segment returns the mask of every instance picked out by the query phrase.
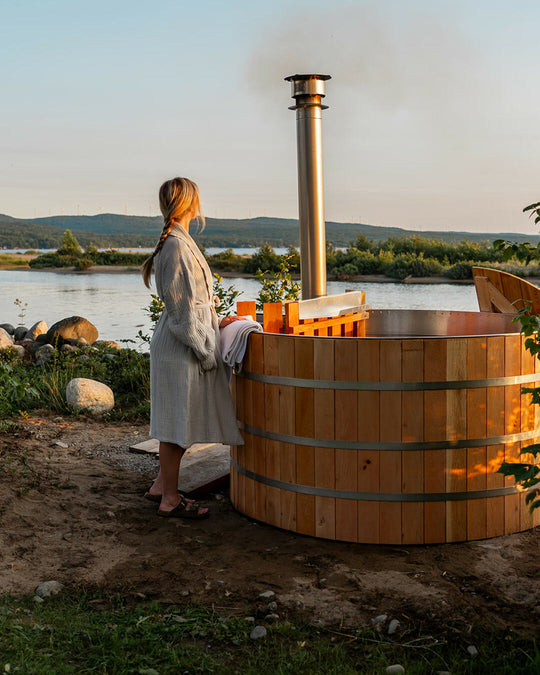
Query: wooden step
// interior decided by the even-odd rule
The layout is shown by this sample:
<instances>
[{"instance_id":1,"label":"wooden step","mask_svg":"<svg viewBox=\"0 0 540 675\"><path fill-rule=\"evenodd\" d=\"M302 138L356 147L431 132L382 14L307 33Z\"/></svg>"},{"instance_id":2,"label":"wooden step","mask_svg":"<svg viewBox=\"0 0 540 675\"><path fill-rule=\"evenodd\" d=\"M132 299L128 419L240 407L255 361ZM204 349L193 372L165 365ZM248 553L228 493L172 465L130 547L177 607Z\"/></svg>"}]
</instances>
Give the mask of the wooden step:
<instances>
[{"instance_id":1,"label":"wooden step","mask_svg":"<svg viewBox=\"0 0 540 675\"><path fill-rule=\"evenodd\" d=\"M230 446L214 443L200 443L192 446L187 450L182 459L179 478L179 490L185 494L192 496L201 495L227 482L229 478L230 468ZM158 457L159 441L151 439L129 447L131 452L150 455Z\"/></svg>"}]
</instances>

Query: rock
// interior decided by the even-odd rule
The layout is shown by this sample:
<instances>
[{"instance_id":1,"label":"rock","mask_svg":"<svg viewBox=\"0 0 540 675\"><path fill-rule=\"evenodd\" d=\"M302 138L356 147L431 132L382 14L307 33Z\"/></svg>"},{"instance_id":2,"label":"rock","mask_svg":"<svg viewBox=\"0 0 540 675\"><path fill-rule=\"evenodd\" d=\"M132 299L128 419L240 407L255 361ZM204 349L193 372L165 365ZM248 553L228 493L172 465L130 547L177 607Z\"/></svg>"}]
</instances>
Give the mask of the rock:
<instances>
[{"instance_id":1,"label":"rock","mask_svg":"<svg viewBox=\"0 0 540 675\"><path fill-rule=\"evenodd\" d=\"M73 316L61 320L52 325L46 334L48 343L61 339L62 342L67 339L71 339L84 338L88 344L96 341L98 337L98 329L91 323L82 317L77 316Z\"/></svg>"},{"instance_id":2,"label":"rock","mask_svg":"<svg viewBox=\"0 0 540 675\"><path fill-rule=\"evenodd\" d=\"M78 352L78 348L70 344L65 343L61 346L60 351L66 353L74 353Z\"/></svg>"},{"instance_id":3,"label":"rock","mask_svg":"<svg viewBox=\"0 0 540 675\"><path fill-rule=\"evenodd\" d=\"M25 345L24 345L30 355L35 355L41 347L46 346L42 344L41 344L36 341L28 343L27 344L25 340ZM52 345L46 345L50 347Z\"/></svg>"},{"instance_id":4,"label":"rock","mask_svg":"<svg viewBox=\"0 0 540 675\"><path fill-rule=\"evenodd\" d=\"M25 339L35 340L39 335L46 334L48 330L47 324L43 321L39 321L30 328L25 335Z\"/></svg>"},{"instance_id":5,"label":"rock","mask_svg":"<svg viewBox=\"0 0 540 675\"><path fill-rule=\"evenodd\" d=\"M158 671L152 668L143 668L138 670L138 674L141 675L159 675Z\"/></svg>"},{"instance_id":6,"label":"rock","mask_svg":"<svg viewBox=\"0 0 540 675\"><path fill-rule=\"evenodd\" d=\"M36 353L36 365L44 365L53 355L56 349L52 345L48 344L40 346Z\"/></svg>"},{"instance_id":7,"label":"rock","mask_svg":"<svg viewBox=\"0 0 540 675\"><path fill-rule=\"evenodd\" d=\"M78 410L85 410L94 414L100 414L111 410L114 406L114 395L112 390L106 385L97 381L85 378L74 378L68 384L66 390L66 395L67 403Z\"/></svg>"},{"instance_id":8,"label":"rock","mask_svg":"<svg viewBox=\"0 0 540 675\"><path fill-rule=\"evenodd\" d=\"M371 619L371 621L374 627L377 631L381 632L384 624L387 620L387 618L388 618L386 614L381 614L383 615L379 615L376 617Z\"/></svg>"},{"instance_id":9,"label":"rock","mask_svg":"<svg viewBox=\"0 0 540 675\"><path fill-rule=\"evenodd\" d=\"M81 347L86 346L88 345L88 341L83 337L79 337L73 341L73 345L77 347Z\"/></svg>"},{"instance_id":10,"label":"rock","mask_svg":"<svg viewBox=\"0 0 540 675\"><path fill-rule=\"evenodd\" d=\"M103 355L103 358L108 360L113 361L117 359L119 355L115 354L108 353Z\"/></svg>"},{"instance_id":11,"label":"rock","mask_svg":"<svg viewBox=\"0 0 540 675\"><path fill-rule=\"evenodd\" d=\"M57 441L54 444L55 446L66 449L70 446L66 443L61 441Z\"/></svg>"},{"instance_id":12,"label":"rock","mask_svg":"<svg viewBox=\"0 0 540 675\"><path fill-rule=\"evenodd\" d=\"M438 671L437 670L436 675L451 675L451 672L449 671Z\"/></svg>"},{"instance_id":13,"label":"rock","mask_svg":"<svg viewBox=\"0 0 540 675\"><path fill-rule=\"evenodd\" d=\"M23 346L19 345L13 345L12 349L14 349L17 353L17 354L20 358L24 358L26 352Z\"/></svg>"},{"instance_id":14,"label":"rock","mask_svg":"<svg viewBox=\"0 0 540 675\"><path fill-rule=\"evenodd\" d=\"M270 613L276 612L277 610L277 602L273 601L268 604L268 609Z\"/></svg>"},{"instance_id":15,"label":"rock","mask_svg":"<svg viewBox=\"0 0 540 675\"><path fill-rule=\"evenodd\" d=\"M472 658L474 658L478 656L478 652L477 648L473 645L471 645L467 647L467 651Z\"/></svg>"},{"instance_id":16,"label":"rock","mask_svg":"<svg viewBox=\"0 0 540 675\"><path fill-rule=\"evenodd\" d=\"M14 337L15 341L22 340L25 336L28 331L28 328L24 326L19 326L15 329L14 333Z\"/></svg>"},{"instance_id":17,"label":"rock","mask_svg":"<svg viewBox=\"0 0 540 675\"><path fill-rule=\"evenodd\" d=\"M385 671L386 675L398 675L406 673L404 667L399 664L393 664L395 665L388 666Z\"/></svg>"},{"instance_id":18,"label":"rock","mask_svg":"<svg viewBox=\"0 0 540 675\"><path fill-rule=\"evenodd\" d=\"M36 603L43 603L44 601L44 599L43 598L38 596L39 595L35 595L33 598L33 601Z\"/></svg>"},{"instance_id":19,"label":"rock","mask_svg":"<svg viewBox=\"0 0 540 675\"><path fill-rule=\"evenodd\" d=\"M13 339L9 333L5 330L1 328L0 329L0 349L5 349L13 346Z\"/></svg>"},{"instance_id":20,"label":"rock","mask_svg":"<svg viewBox=\"0 0 540 675\"><path fill-rule=\"evenodd\" d=\"M394 619L390 621L388 628L388 635L392 635L396 633L400 625L400 622L396 619Z\"/></svg>"},{"instance_id":21,"label":"rock","mask_svg":"<svg viewBox=\"0 0 540 675\"><path fill-rule=\"evenodd\" d=\"M46 344L47 342L47 334L45 333L37 336L35 341L40 344Z\"/></svg>"},{"instance_id":22,"label":"rock","mask_svg":"<svg viewBox=\"0 0 540 675\"><path fill-rule=\"evenodd\" d=\"M255 640L263 638L266 636L267 632L266 628L263 626L257 625L259 626L254 627L250 635L251 640Z\"/></svg>"},{"instance_id":23,"label":"rock","mask_svg":"<svg viewBox=\"0 0 540 675\"><path fill-rule=\"evenodd\" d=\"M12 324L6 323L2 324L0 324L0 328L1 328L7 332L8 334L13 336L15 332L15 328Z\"/></svg>"},{"instance_id":24,"label":"rock","mask_svg":"<svg viewBox=\"0 0 540 675\"><path fill-rule=\"evenodd\" d=\"M269 613L271 614L267 614L264 618L264 620L270 623L272 623L278 620L279 620L279 615L276 613Z\"/></svg>"},{"instance_id":25,"label":"rock","mask_svg":"<svg viewBox=\"0 0 540 675\"><path fill-rule=\"evenodd\" d=\"M122 348L120 344L114 341L104 340L98 340L94 342L92 346L97 347L104 347L111 348L119 350L123 349Z\"/></svg>"},{"instance_id":26,"label":"rock","mask_svg":"<svg viewBox=\"0 0 540 675\"><path fill-rule=\"evenodd\" d=\"M275 592L270 590L269 590L259 594L259 598L264 599L269 599L275 597Z\"/></svg>"},{"instance_id":27,"label":"rock","mask_svg":"<svg viewBox=\"0 0 540 675\"><path fill-rule=\"evenodd\" d=\"M248 623L252 623L251 624L255 623L255 617L251 616L246 616L244 620Z\"/></svg>"},{"instance_id":28,"label":"rock","mask_svg":"<svg viewBox=\"0 0 540 675\"><path fill-rule=\"evenodd\" d=\"M64 585L57 581L52 580L43 582L35 589L35 593L39 598L44 598L59 594L63 589Z\"/></svg>"}]
</instances>

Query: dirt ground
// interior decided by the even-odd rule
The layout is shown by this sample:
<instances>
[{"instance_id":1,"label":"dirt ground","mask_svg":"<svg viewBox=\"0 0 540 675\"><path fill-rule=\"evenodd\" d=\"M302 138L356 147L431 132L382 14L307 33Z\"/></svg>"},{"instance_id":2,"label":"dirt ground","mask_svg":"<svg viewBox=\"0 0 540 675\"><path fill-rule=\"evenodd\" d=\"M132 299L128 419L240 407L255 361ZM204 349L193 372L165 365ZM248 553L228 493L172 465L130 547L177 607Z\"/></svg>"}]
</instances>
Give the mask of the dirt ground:
<instances>
[{"instance_id":1,"label":"dirt ground","mask_svg":"<svg viewBox=\"0 0 540 675\"><path fill-rule=\"evenodd\" d=\"M300 536L252 521L233 510L225 488L200 500L213 511L210 519L204 521L166 520L155 515L156 505L141 498L157 468L156 458L129 454L128 445L147 439L148 426L80 418L70 420L49 416L19 420L13 429L0 433L0 592L30 594L41 581L53 579L69 585L89 585L142 594L166 602L205 602L228 614L244 615L263 610L266 602L258 598L261 591L274 590L280 617L291 615L342 627L369 625L372 618L384 614L405 624L413 622L434 630L452 627L459 632L478 622L532 634L540 619L540 530L464 544L406 547L355 545Z\"/></svg>"}]
</instances>

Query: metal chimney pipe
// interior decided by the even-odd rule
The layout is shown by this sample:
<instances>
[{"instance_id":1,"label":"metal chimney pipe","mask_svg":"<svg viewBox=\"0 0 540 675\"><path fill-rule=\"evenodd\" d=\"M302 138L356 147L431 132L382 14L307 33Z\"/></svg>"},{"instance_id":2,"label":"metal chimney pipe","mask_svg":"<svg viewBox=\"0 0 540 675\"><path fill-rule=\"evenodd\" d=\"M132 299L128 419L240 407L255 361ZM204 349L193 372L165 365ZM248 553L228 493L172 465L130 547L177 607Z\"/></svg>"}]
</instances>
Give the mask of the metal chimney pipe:
<instances>
[{"instance_id":1,"label":"metal chimney pipe","mask_svg":"<svg viewBox=\"0 0 540 675\"><path fill-rule=\"evenodd\" d=\"M296 110L297 134L298 176L302 299L311 299L326 295L326 250L323 181L322 152L322 110L328 108L320 102L325 95L325 81L330 79L330 75L312 74L295 74L284 79L291 82L291 95L297 103L289 109Z\"/></svg>"}]
</instances>

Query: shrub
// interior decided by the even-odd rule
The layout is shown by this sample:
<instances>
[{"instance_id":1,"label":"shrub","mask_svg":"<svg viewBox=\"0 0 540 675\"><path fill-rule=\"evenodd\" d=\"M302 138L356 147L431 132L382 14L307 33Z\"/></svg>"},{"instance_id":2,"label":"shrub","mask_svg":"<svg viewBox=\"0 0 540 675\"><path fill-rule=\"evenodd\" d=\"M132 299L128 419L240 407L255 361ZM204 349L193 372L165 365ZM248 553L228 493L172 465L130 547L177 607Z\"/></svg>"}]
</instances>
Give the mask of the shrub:
<instances>
[{"instance_id":1,"label":"shrub","mask_svg":"<svg viewBox=\"0 0 540 675\"><path fill-rule=\"evenodd\" d=\"M472 267L475 266L475 263L469 262L461 262L455 264L449 268L446 272L446 276L452 279L457 280L472 279Z\"/></svg>"},{"instance_id":2,"label":"shrub","mask_svg":"<svg viewBox=\"0 0 540 675\"><path fill-rule=\"evenodd\" d=\"M266 243L260 248L258 252L244 260L242 271L248 273L256 274L260 271L265 272L279 272L281 265L281 260L282 256L277 255L272 247Z\"/></svg>"}]
</instances>

